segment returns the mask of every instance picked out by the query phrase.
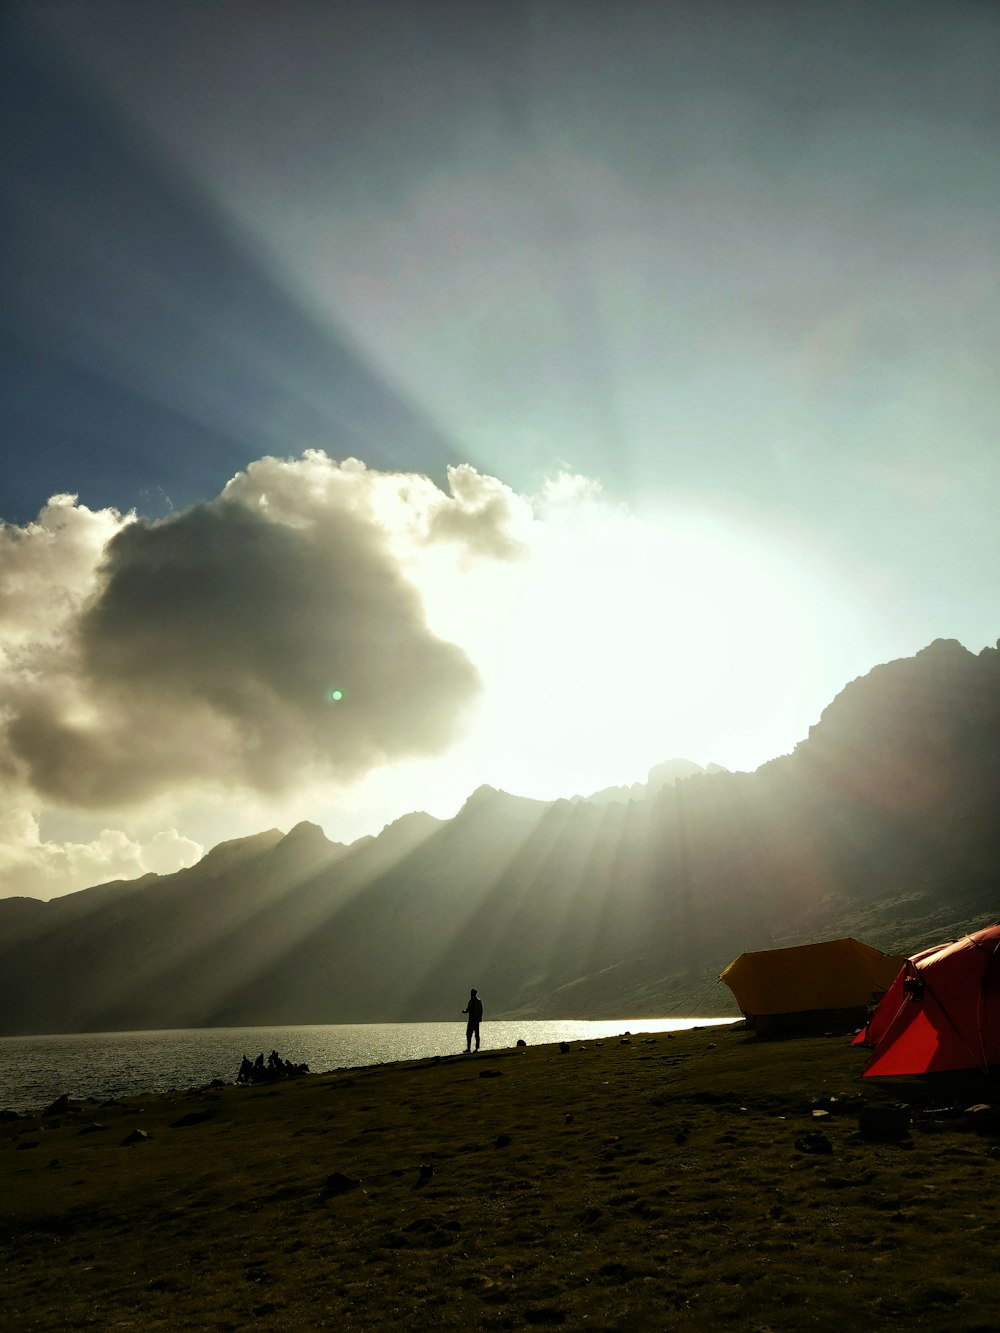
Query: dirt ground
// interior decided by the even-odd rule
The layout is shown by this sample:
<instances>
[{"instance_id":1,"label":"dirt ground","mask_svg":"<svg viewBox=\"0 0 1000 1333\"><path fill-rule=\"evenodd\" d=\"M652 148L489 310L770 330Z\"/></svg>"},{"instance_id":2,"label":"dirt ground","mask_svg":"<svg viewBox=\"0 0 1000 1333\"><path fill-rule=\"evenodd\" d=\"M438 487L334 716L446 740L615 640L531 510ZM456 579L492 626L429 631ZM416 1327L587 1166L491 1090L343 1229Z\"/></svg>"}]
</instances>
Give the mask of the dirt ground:
<instances>
[{"instance_id":1,"label":"dirt ground","mask_svg":"<svg viewBox=\"0 0 1000 1333\"><path fill-rule=\"evenodd\" d=\"M0 1239L4 1327L15 1329L516 1329L547 1325L573 1329L887 1329L996 1330L1000 1282L996 1267L997 1184L1000 1162L994 1080L980 1075L860 1083L864 1055L840 1035L761 1043L739 1027L500 1051L315 1075L261 1087L217 1087L100 1105L75 1103L62 1113L6 1120L0 1127ZM865 1106L909 1108L883 1124L859 1126Z\"/></svg>"}]
</instances>

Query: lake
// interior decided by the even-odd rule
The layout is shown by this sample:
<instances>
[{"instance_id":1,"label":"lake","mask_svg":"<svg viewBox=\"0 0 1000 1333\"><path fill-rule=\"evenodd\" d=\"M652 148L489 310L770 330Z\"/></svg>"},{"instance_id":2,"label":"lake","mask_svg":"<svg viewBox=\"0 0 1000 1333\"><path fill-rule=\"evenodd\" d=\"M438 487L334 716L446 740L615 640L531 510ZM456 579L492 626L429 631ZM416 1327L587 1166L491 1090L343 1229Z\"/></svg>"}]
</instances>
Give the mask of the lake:
<instances>
[{"instance_id":1,"label":"lake","mask_svg":"<svg viewBox=\"0 0 1000 1333\"><path fill-rule=\"evenodd\" d=\"M273 1048L292 1063L307 1063L312 1072L457 1053L464 1049L464 1022L416 1023L201 1029L8 1037L0 1038L0 1108L20 1111L41 1109L64 1093L75 1099L98 1099L202 1086L217 1078L235 1083L242 1056L268 1055ZM522 1038L529 1045L618 1037L625 1032L659 1033L737 1021L713 1018L643 1019L598 1021L570 1020L521 1021L508 1020L483 1023L483 1051L512 1047Z\"/></svg>"}]
</instances>

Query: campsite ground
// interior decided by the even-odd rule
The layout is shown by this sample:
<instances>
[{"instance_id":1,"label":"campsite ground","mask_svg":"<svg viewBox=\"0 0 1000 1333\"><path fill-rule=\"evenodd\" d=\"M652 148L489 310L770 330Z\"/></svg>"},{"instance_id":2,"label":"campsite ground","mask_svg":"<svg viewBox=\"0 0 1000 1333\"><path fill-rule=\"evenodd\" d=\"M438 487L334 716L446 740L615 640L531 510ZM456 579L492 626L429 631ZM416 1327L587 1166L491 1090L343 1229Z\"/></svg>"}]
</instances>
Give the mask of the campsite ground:
<instances>
[{"instance_id":1,"label":"campsite ground","mask_svg":"<svg viewBox=\"0 0 1000 1333\"><path fill-rule=\"evenodd\" d=\"M991 1113L929 1117L926 1110L990 1102L995 1084L979 1075L859 1084L863 1057L842 1035L759 1043L737 1027L581 1045L532 1048L352 1070L255 1088L227 1087L72 1108L65 1114L10 1121L0 1142L0 1237L6 1326L19 1329L296 1329L485 1328L835 1330L853 1328L996 1329L996 1179L1000 1166ZM870 1142L858 1134L860 1105L905 1102L917 1113L910 1135L899 1142ZM149 1137L124 1146L137 1129Z\"/></svg>"}]
</instances>

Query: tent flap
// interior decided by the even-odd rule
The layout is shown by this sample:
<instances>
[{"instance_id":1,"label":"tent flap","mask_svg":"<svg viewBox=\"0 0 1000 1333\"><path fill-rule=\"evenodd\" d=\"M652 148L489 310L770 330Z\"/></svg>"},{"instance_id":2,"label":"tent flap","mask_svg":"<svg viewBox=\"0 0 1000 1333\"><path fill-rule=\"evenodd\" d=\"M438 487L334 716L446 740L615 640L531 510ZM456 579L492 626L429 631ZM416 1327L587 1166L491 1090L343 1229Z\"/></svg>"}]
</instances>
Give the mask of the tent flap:
<instances>
[{"instance_id":1,"label":"tent flap","mask_svg":"<svg viewBox=\"0 0 1000 1333\"><path fill-rule=\"evenodd\" d=\"M863 1077L919 1074L1000 1066L1000 967L996 966L1000 943L1000 925L993 925L951 942L923 951L907 960L873 1016L865 1035L865 1044L874 1049Z\"/></svg>"},{"instance_id":2,"label":"tent flap","mask_svg":"<svg viewBox=\"0 0 1000 1333\"><path fill-rule=\"evenodd\" d=\"M721 978L731 989L743 1013L752 1021L766 1016L837 1012L863 1020L866 1008L889 988L905 959L885 954L851 937L818 943L742 954L723 971Z\"/></svg>"}]
</instances>

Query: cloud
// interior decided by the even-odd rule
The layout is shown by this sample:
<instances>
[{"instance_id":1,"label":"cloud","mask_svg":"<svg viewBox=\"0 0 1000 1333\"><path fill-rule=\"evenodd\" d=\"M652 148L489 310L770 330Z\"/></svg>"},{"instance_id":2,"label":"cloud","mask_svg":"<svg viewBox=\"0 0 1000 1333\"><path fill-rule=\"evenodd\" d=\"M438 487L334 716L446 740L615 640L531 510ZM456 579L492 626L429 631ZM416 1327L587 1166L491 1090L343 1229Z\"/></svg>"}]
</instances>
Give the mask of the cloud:
<instances>
[{"instance_id":1,"label":"cloud","mask_svg":"<svg viewBox=\"0 0 1000 1333\"><path fill-rule=\"evenodd\" d=\"M95 586L96 571L106 545L131 519L111 509L95 511L77 503L76 495L63 494L52 497L41 511L37 520L22 527L0 522L0 654L8 655L20 645L57 640Z\"/></svg>"},{"instance_id":2,"label":"cloud","mask_svg":"<svg viewBox=\"0 0 1000 1333\"><path fill-rule=\"evenodd\" d=\"M218 497L155 522L85 509L68 496L53 499L33 526L3 529L0 550L0 645L6 653L0 691L0 717L6 758L0 762L0 782L44 802L76 810L124 809L198 787L276 795L312 780L352 781L397 758L437 754L455 740L481 682L465 651L431 631L413 573L430 556L508 562L520 553L531 507L501 484L467 466L450 470L448 492L423 476L373 472L354 459L339 463L315 449L295 459L264 458L236 476Z\"/></svg>"},{"instance_id":3,"label":"cloud","mask_svg":"<svg viewBox=\"0 0 1000 1333\"><path fill-rule=\"evenodd\" d=\"M161 831L145 842L133 840L120 830L105 829L89 843L59 843L42 840L37 816L27 809L13 809L0 816L0 897L13 894L46 898L116 879L132 879L147 873L168 874L195 863L203 853L203 846L173 829Z\"/></svg>"}]
</instances>

